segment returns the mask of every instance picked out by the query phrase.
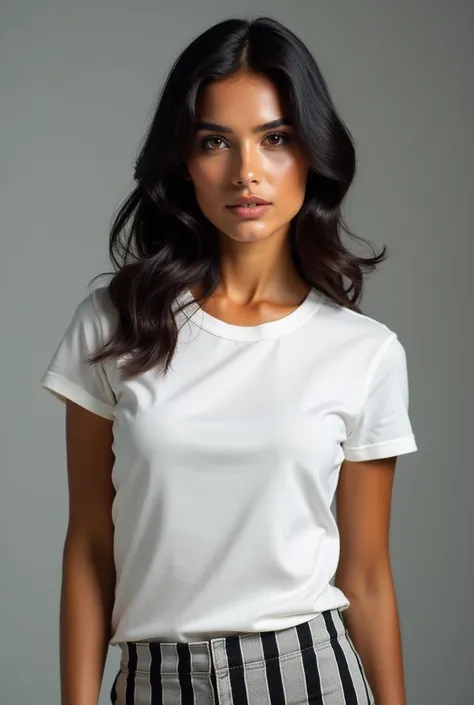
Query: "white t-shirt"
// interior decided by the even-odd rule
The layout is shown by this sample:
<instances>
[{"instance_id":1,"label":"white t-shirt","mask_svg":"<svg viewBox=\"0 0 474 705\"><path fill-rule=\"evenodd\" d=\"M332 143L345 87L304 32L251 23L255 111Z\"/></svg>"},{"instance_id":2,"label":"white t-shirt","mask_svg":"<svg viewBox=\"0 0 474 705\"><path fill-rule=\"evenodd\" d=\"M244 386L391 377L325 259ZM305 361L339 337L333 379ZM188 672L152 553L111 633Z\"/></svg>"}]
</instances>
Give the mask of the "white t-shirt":
<instances>
[{"instance_id":1,"label":"white t-shirt","mask_svg":"<svg viewBox=\"0 0 474 705\"><path fill-rule=\"evenodd\" d=\"M82 359L113 331L115 313L105 287L93 291L80 303L40 383L62 399L67 398L113 421L115 558L117 578L110 644L136 640L195 641L234 634L281 629L307 621L323 610L348 607L348 598L331 583L339 560L339 534L331 507L343 458L358 461L394 456L417 451L408 413L408 384L405 352L395 333L382 323L337 304L314 289L297 309L282 319L253 326L237 326L216 319L195 304L177 315L180 332L172 367L164 377L157 368L122 382L117 360L89 367ZM187 289L182 299L193 298Z\"/></svg>"}]
</instances>

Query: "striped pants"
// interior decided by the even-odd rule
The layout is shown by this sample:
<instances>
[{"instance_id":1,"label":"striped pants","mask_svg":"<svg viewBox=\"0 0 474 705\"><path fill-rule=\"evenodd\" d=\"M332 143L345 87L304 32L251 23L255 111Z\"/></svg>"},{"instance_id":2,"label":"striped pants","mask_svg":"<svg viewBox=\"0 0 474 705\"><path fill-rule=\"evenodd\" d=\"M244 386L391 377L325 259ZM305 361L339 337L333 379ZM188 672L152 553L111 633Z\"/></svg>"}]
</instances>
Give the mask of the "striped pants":
<instances>
[{"instance_id":1,"label":"striped pants","mask_svg":"<svg viewBox=\"0 0 474 705\"><path fill-rule=\"evenodd\" d=\"M338 610L326 610L307 623L277 631L240 635L187 643L151 642L138 641L121 643L122 655L120 667L111 690L111 702L115 705L374 705L374 699L361 662Z\"/></svg>"},{"instance_id":2,"label":"striped pants","mask_svg":"<svg viewBox=\"0 0 474 705\"><path fill-rule=\"evenodd\" d=\"M185 643L151 642L125 642L120 644L122 655L120 668L111 689L111 702L115 705L374 705L374 699L361 662L338 610L328 610L320 614L309 622L283 630L216 638L209 641Z\"/></svg>"}]
</instances>

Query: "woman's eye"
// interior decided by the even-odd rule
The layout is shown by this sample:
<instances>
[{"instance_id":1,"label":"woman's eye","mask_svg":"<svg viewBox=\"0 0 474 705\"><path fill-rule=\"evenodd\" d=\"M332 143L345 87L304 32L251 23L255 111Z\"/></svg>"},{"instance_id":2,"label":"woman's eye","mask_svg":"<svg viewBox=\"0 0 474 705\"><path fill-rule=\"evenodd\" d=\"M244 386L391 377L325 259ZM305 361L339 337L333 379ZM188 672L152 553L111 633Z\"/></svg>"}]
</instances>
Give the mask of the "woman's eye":
<instances>
[{"instance_id":1,"label":"woman's eye","mask_svg":"<svg viewBox=\"0 0 474 705\"><path fill-rule=\"evenodd\" d=\"M290 136L286 133L272 133L265 138L269 140L270 146L280 147L285 145L290 140Z\"/></svg>"},{"instance_id":2,"label":"woman's eye","mask_svg":"<svg viewBox=\"0 0 474 705\"><path fill-rule=\"evenodd\" d=\"M214 150L219 149L221 144L225 144L224 143L222 139L218 137L208 137L203 139L202 143L201 143L203 148L207 150Z\"/></svg>"}]
</instances>

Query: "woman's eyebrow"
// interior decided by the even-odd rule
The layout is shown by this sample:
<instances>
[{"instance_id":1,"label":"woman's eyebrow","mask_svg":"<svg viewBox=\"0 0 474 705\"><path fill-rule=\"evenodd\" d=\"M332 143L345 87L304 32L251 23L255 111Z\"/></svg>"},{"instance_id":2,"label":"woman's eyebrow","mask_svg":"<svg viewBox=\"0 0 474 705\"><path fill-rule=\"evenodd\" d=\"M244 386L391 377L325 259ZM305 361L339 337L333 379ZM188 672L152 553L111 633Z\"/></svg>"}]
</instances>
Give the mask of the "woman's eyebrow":
<instances>
[{"instance_id":1,"label":"woman's eyebrow","mask_svg":"<svg viewBox=\"0 0 474 705\"><path fill-rule=\"evenodd\" d=\"M284 126L292 126L292 121L285 117L281 117L273 121L258 125L251 131L254 133L262 132ZM196 130L205 130L219 132L229 134L233 133L232 129L226 126L207 121L199 121L196 125Z\"/></svg>"}]
</instances>

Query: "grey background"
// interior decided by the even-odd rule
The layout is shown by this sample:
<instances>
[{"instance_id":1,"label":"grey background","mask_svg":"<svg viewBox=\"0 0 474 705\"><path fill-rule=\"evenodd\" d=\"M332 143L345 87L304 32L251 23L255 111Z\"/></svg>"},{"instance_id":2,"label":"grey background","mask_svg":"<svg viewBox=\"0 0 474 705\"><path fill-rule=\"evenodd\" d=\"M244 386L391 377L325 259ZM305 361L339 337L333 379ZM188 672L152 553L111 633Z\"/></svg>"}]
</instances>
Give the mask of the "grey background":
<instances>
[{"instance_id":1,"label":"grey background","mask_svg":"<svg viewBox=\"0 0 474 705\"><path fill-rule=\"evenodd\" d=\"M132 185L132 164L164 75L187 41L214 22L234 14L269 13L290 26L310 46L328 82L335 101L356 140L360 169L345 212L351 229L379 245L387 242L392 255L368 283L362 309L397 331L407 353L410 384L410 414L420 451L398 460L392 517L392 557L401 617L409 704L466 705L472 695L472 548L472 512L473 482L471 447L473 375L472 309L469 286L473 255L472 221L474 108L472 87L474 6L472 2L420 0L329 0L238 2L214 0L160 2L113 0L3 0L0 12L1 177L0 202L2 218L0 288L1 313L2 475L1 507L0 698L3 705L50 705L59 701L57 636L62 548L67 519L67 507L63 407L38 387L38 380L92 276L109 267L106 246L111 216ZM110 649L100 704L106 704L118 661L118 649Z\"/></svg>"}]
</instances>

